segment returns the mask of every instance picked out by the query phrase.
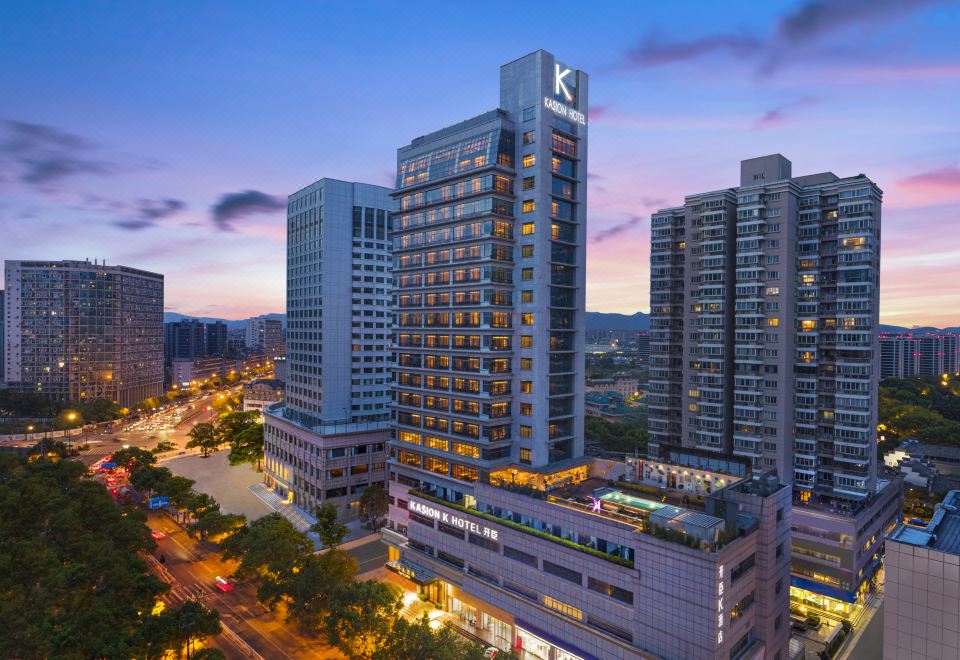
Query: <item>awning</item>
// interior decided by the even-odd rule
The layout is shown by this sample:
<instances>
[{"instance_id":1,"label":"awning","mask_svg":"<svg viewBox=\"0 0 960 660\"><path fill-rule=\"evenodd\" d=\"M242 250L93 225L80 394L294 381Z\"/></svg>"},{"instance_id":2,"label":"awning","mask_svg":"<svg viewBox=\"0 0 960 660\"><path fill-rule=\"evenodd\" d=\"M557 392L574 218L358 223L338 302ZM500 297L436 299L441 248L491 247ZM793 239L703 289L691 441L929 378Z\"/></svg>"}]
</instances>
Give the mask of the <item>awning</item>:
<instances>
[{"instance_id":1,"label":"awning","mask_svg":"<svg viewBox=\"0 0 960 660\"><path fill-rule=\"evenodd\" d=\"M440 580L439 576L424 568L408 562L403 559L389 561L385 564L386 568L408 579L421 586Z\"/></svg>"},{"instance_id":2,"label":"awning","mask_svg":"<svg viewBox=\"0 0 960 660\"><path fill-rule=\"evenodd\" d=\"M853 604L857 601L855 593L844 591L836 587L824 584L795 576L791 576L791 586L810 591L835 600Z\"/></svg>"},{"instance_id":3,"label":"awning","mask_svg":"<svg viewBox=\"0 0 960 660\"><path fill-rule=\"evenodd\" d=\"M539 638L567 652L578 656L584 660L600 660L597 657L580 650L577 648L549 633L516 618L515 623L518 628L522 628Z\"/></svg>"}]
</instances>

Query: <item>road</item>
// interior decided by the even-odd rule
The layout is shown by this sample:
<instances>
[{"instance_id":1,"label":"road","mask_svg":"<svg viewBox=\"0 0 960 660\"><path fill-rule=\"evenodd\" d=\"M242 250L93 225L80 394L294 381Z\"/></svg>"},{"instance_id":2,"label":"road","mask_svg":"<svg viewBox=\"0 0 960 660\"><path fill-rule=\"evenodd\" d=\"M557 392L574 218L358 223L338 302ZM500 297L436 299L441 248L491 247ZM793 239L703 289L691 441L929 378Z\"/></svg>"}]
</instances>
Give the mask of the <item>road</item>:
<instances>
[{"instance_id":1,"label":"road","mask_svg":"<svg viewBox=\"0 0 960 660\"><path fill-rule=\"evenodd\" d=\"M147 424L157 427L150 429L127 430L119 427L110 432L93 432L83 435L77 440L77 444L82 444L85 439L90 448L80 453L78 457L85 465L89 466L105 455L110 454L126 445L152 450L160 441L169 441L182 450L187 441L187 434L194 425L200 422L215 422L217 414L214 410L205 411L220 393L206 395L198 400L189 402L154 415L136 423L137 427ZM185 419L178 425L174 426L173 421L178 414L183 412L187 405L200 409L200 413L195 416Z\"/></svg>"},{"instance_id":2,"label":"road","mask_svg":"<svg viewBox=\"0 0 960 660\"><path fill-rule=\"evenodd\" d=\"M285 623L257 602L255 584L237 584L232 592L222 593L214 587L216 576L228 577L232 572L234 567L221 561L218 553L192 539L166 515L152 512L147 516L150 528L165 531L166 537L157 540L156 556L164 555L165 563L150 562L155 573L171 585L171 591L162 597L166 605L174 606L198 595L206 606L219 611L227 634L219 636L215 645L230 657L240 658L253 657L245 645L264 658L343 658L339 652L302 635L291 625Z\"/></svg>"}]
</instances>

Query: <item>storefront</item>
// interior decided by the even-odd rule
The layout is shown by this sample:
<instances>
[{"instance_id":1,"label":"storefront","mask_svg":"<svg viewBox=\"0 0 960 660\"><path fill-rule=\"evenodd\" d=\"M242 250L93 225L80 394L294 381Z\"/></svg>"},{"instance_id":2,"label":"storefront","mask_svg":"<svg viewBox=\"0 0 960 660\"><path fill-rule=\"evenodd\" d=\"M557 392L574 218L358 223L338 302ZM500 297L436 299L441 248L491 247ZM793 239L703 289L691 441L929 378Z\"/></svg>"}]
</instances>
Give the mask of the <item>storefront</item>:
<instances>
[{"instance_id":1,"label":"storefront","mask_svg":"<svg viewBox=\"0 0 960 660\"><path fill-rule=\"evenodd\" d=\"M518 621L516 627L516 641L514 649L523 659L556 660L598 660L593 656L565 645L561 646L562 642L545 631L536 628L526 623Z\"/></svg>"},{"instance_id":2,"label":"storefront","mask_svg":"<svg viewBox=\"0 0 960 660\"><path fill-rule=\"evenodd\" d=\"M795 576L791 576L791 586L790 593L791 601L801 606L815 608L835 615L847 617L852 613L858 601L857 594L845 591L837 587L833 587Z\"/></svg>"}]
</instances>

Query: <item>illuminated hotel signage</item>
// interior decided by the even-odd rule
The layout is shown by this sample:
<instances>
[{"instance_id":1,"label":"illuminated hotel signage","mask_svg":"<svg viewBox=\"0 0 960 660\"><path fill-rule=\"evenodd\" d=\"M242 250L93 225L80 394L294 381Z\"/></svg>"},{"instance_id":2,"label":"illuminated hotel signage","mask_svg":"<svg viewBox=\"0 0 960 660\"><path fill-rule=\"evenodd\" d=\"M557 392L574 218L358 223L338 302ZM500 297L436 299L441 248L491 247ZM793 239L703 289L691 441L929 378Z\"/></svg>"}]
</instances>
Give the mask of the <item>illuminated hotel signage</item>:
<instances>
[{"instance_id":1,"label":"illuminated hotel signage","mask_svg":"<svg viewBox=\"0 0 960 660\"><path fill-rule=\"evenodd\" d=\"M585 126L587 122L585 114L557 99L562 98L568 103L575 103L576 97L575 75L571 69L555 62L554 81L554 99L549 96L544 96L544 107L560 117Z\"/></svg>"},{"instance_id":2,"label":"illuminated hotel signage","mask_svg":"<svg viewBox=\"0 0 960 660\"><path fill-rule=\"evenodd\" d=\"M724 567L722 564L718 566L718 581L717 604L718 627L717 638L717 644L719 645L723 643L724 612L723 602L724 586Z\"/></svg>"},{"instance_id":3,"label":"illuminated hotel signage","mask_svg":"<svg viewBox=\"0 0 960 660\"><path fill-rule=\"evenodd\" d=\"M496 541L498 537L498 531L489 527L475 523L465 518L441 510L435 507L419 502L412 500L408 500L408 510L415 513L471 532Z\"/></svg>"}]
</instances>

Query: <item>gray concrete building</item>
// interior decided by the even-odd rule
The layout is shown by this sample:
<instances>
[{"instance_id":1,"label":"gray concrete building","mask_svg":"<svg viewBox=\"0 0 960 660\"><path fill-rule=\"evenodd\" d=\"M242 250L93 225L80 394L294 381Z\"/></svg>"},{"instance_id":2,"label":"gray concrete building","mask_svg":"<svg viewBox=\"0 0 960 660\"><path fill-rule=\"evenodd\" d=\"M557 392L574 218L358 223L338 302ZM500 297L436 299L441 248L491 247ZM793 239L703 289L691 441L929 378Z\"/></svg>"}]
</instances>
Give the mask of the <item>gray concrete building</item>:
<instances>
[{"instance_id":1,"label":"gray concrete building","mask_svg":"<svg viewBox=\"0 0 960 660\"><path fill-rule=\"evenodd\" d=\"M164 338L163 333L163 275L122 266L110 266L87 261L5 261L4 379L11 387L61 400L88 401L106 397L126 407L163 393Z\"/></svg>"},{"instance_id":2,"label":"gray concrete building","mask_svg":"<svg viewBox=\"0 0 960 660\"><path fill-rule=\"evenodd\" d=\"M684 205L660 210L653 215L651 253L651 341L649 422L651 452L666 446L692 447L749 458L755 470L773 469L794 487L794 598L835 611L849 609L868 588L880 561L883 533L898 517L900 480L878 477L875 447L877 416L880 217L882 191L862 173L848 178L826 173L794 177L790 161L778 154L741 161L740 186L687 196ZM812 568L797 557L815 557Z\"/></svg>"},{"instance_id":3,"label":"gray concrete building","mask_svg":"<svg viewBox=\"0 0 960 660\"><path fill-rule=\"evenodd\" d=\"M248 319L245 328L245 344L247 348L253 351L266 353L268 355L282 355L283 335L282 321L261 316Z\"/></svg>"},{"instance_id":4,"label":"gray concrete building","mask_svg":"<svg viewBox=\"0 0 960 660\"><path fill-rule=\"evenodd\" d=\"M960 491L952 490L943 498L926 529L902 524L887 536L885 566L886 575L883 620L883 660L939 660L960 658L960 512Z\"/></svg>"},{"instance_id":5,"label":"gray concrete building","mask_svg":"<svg viewBox=\"0 0 960 660\"><path fill-rule=\"evenodd\" d=\"M356 515L360 494L368 485L385 482L386 445L389 435L389 353L391 265L389 236L394 205L388 188L324 178L289 196L287 224L287 346L284 402L265 409L265 471L267 482L281 495L311 514L317 505L334 504L345 518Z\"/></svg>"},{"instance_id":6,"label":"gray concrete building","mask_svg":"<svg viewBox=\"0 0 960 660\"><path fill-rule=\"evenodd\" d=\"M754 657L786 658L788 636L789 526L790 492L775 479L753 479L747 461L694 453L652 461L649 470L583 456L584 352L588 76L540 50L501 67L499 108L418 138L398 150L397 213L393 234L395 295L393 417L390 456L390 523L383 536L389 545L391 575L415 601L418 594L449 611L469 631L497 647L522 650L528 658L552 660L635 657L704 658ZM702 498L684 498L675 479L669 485L660 475L676 472L700 484ZM629 478L651 499L610 483Z\"/></svg>"}]
</instances>

